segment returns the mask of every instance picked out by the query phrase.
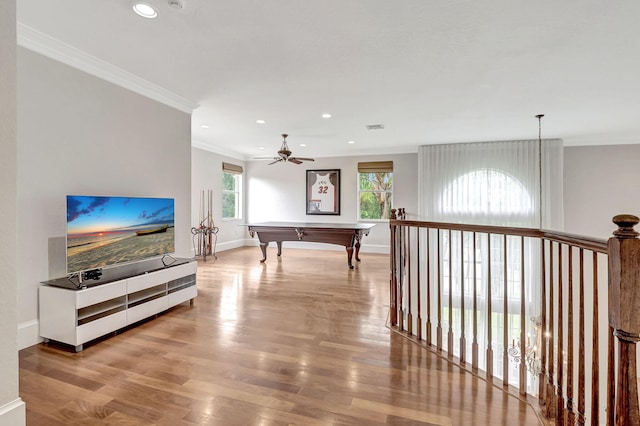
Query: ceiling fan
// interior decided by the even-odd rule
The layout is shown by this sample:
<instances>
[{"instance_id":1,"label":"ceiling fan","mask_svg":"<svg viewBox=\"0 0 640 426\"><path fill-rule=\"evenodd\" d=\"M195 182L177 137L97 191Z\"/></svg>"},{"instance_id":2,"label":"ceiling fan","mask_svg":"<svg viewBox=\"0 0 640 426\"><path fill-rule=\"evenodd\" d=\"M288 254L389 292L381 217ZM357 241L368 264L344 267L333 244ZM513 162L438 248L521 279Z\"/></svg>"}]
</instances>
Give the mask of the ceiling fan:
<instances>
[{"instance_id":1,"label":"ceiling fan","mask_svg":"<svg viewBox=\"0 0 640 426\"><path fill-rule=\"evenodd\" d=\"M288 135L286 134L282 134L283 140L282 144L278 153L278 157L274 157L272 162L268 165L274 164L278 162L291 162L295 164L302 164L303 161L315 161L312 158L294 157L291 156L292 153L287 144L286 139Z\"/></svg>"}]
</instances>

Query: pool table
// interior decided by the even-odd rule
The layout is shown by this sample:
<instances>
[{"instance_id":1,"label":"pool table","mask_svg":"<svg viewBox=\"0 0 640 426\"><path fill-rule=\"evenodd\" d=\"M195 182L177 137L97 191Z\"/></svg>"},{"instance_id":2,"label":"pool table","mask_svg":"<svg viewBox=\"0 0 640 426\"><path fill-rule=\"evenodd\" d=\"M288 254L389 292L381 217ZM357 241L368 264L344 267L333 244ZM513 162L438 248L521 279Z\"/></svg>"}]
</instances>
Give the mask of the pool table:
<instances>
[{"instance_id":1,"label":"pool table","mask_svg":"<svg viewBox=\"0 0 640 426\"><path fill-rule=\"evenodd\" d=\"M352 261L355 248L355 260L360 261L359 254L361 237L368 235L371 229L376 224L356 223L303 223L281 222L265 222L263 223L246 224L251 237L257 236L259 240L263 258L260 262L265 262L267 257L266 250L269 242L277 242L277 255L281 257L283 241L303 241L341 245L346 248L348 265L350 269L354 268Z\"/></svg>"}]
</instances>

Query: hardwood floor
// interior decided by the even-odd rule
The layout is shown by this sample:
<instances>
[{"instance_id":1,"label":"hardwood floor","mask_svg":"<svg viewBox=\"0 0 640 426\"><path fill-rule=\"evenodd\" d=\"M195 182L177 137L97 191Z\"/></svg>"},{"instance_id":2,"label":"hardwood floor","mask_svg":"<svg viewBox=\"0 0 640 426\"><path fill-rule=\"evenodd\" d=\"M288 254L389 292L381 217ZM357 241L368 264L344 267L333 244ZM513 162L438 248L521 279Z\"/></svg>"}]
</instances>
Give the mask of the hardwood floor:
<instances>
[{"instance_id":1,"label":"hardwood floor","mask_svg":"<svg viewBox=\"0 0 640 426\"><path fill-rule=\"evenodd\" d=\"M267 263L259 264L260 250L254 246L217 253L218 259L199 263L198 278L199 295L191 307L187 302L154 319L88 346L79 353L41 344L20 351L20 395L27 405L27 425L468 425L539 425L538 418L530 407L386 328L388 305L388 256L364 253L355 270L348 270L345 252L290 249L285 246L281 260L276 259L275 249L269 248Z\"/></svg>"}]
</instances>

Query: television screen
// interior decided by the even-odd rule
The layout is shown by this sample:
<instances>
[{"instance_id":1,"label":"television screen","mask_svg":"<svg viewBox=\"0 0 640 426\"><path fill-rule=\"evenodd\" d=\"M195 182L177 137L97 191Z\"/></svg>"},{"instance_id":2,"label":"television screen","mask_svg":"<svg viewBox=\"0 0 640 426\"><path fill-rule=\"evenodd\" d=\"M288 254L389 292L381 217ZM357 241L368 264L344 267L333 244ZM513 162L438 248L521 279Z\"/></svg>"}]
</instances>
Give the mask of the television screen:
<instances>
[{"instance_id":1,"label":"television screen","mask_svg":"<svg viewBox=\"0 0 640 426\"><path fill-rule=\"evenodd\" d=\"M101 196L67 196L67 274L124 263L137 261L174 252L174 199L169 198L107 197Z\"/></svg>"}]
</instances>

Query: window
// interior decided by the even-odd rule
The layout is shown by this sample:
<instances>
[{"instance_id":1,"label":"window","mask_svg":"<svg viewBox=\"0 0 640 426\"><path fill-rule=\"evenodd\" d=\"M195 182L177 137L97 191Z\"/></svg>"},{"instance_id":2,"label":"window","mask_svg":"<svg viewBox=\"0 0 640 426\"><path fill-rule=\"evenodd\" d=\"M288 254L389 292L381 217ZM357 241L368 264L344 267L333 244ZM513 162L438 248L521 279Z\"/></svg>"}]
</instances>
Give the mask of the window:
<instances>
[{"instance_id":1,"label":"window","mask_svg":"<svg viewBox=\"0 0 640 426\"><path fill-rule=\"evenodd\" d=\"M538 141L533 140L431 145L419 146L418 164L419 216L431 221L522 227L550 227L548 229L561 229L562 207L562 142L557 140ZM440 231L440 258L433 256L433 263L429 269L431 280L441 280L443 289L452 293L442 297L444 311L453 313L452 324L446 316L441 329L447 330L450 326L455 336L461 336L463 312L466 331L471 329L470 320L476 319L478 348L486 348L491 343L493 350L493 372L500 376L506 367L510 381L518 380L518 365L510 361L504 366L504 355L509 345L520 337L520 307L525 300L525 318L537 318L542 309L539 299L541 278L541 248L537 241L477 232ZM437 250L438 231L432 228L428 250ZM537 377L529 376L527 393L537 393ZM535 322L526 321L526 331L536 337ZM453 339L454 355L460 355L460 339ZM479 366L486 362L486 351L478 350ZM465 353L470 354L474 348L467 337ZM438 276L437 261L441 262L442 277ZM468 294L475 284L477 297ZM504 305L508 314L505 325ZM490 297L492 301L490 310L487 302ZM524 294L522 294L522 278L524 278ZM471 300L478 303L471 309ZM489 343L489 324L492 339ZM505 326L508 338L504 341Z\"/></svg>"},{"instance_id":2,"label":"window","mask_svg":"<svg viewBox=\"0 0 640 426\"><path fill-rule=\"evenodd\" d=\"M492 169L478 169L458 177L446 187L443 193L441 209L443 213L450 216L457 215L473 216L482 215L497 217L501 219L503 224L510 224L506 216L529 216L534 214L533 201L524 185L515 178L500 170Z\"/></svg>"},{"instance_id":3,"label":"window","mask_svg":"<svg viewBox=\"0 0 640 426\"><path fill-rule=\"evenodd\" d=\"M450 218L455 219L462 218L461 222L471 222L475 216L482 215L493 217L508 225L514 222L513 216L517 219L535 214L532 199L522 182L500 170L492 169L479 169L464 174L454 179L443 191L441 210ZM507 271L506 281L509 285L508 292L510 301L519 305L521 289L520 282L522 274L521 265L521 256L530 256L530 241L526 242L524 254L521 250L517 240L512 238L505 239L498 235L491 235L491 265L484 257L488 252L486 235L466 233L462 236L455 232L453 233L443 233L443 277L447 280L451 279L453 283L452 290L460 293L460 283L463 278L466 282L470 277L459 277L459 272L455 272L455 265L460 265L464 259L465 273L474 272L471 263L472 253L460 254L461 245L468 248L472 246L468 238L475 238L478 244L475 269L480 277L491 267L492 273L492 294L499 294L506 279L502 274ZM454 266L453 276L449 277L449 259ZM507 269L502 268L505 258L507 262ZM450 243L453 249L447 248Z\"/></svg>"},{"instance_id":4,"label":"window","mask_svg":"<svg viewBox=\"0 0 640 426\"><path fill-rule=\"evenodd\" d=\"M243 167L227 163L223 163L222 190L222 219L241 219L242 211L241 207L242 193L242 179Z\"/></svg>"},{"instance_id":5,"label":"window","mask_svg":"<svg viewBox=\"0 0 640 426\"><path fill-rule=\"evenodd\" d=\"M530 270L522 270L522 264L536 265L535 257L540 249L533 246L531 241L501 235L453 231L447 232L441 233L442 249L442 276L445 317L445 327L450 326L459 336L461 332L461 322L464 314L466 330L471 326L470 320L474 314L467 303L471 296L469 292L476 285L478 303L482 306L486 303L488 293L492 296L491 327L492 345L499 353L507 350L501 340L495 337L504 335L505 321L505 304L507 310L506 325L508 334L514 342L520 335L520 308L522 301L522 278L529 287L524 292L532 292L530 284L540 279ZM442 192L440 209L445 217L455 221L470 222L478 217L489 218L505 225L517 225L535 215L534 201L523 183L515 177L502 170L491 168L481 168L464 173L452 179ZM508 376L511 383L516 385L519 373L517 362L508 361ZM495 376L503 377L504 357L494 355ZM478 316L477 325L481 333L489 326L484 312ZM531 305L532 297L530 293L525 299L529 305L524 312L537 312ZM460 344L454 340L453 354L460 355ZM452 324L448 325L449 308L452 312ZM527 324L529 334L533 332L531 324ZM485 340L485 336L478 336L481 342ZM473 350L468 344L465 351ZM477 282L473 282L474 271ZM463 287L465 301L463 306Z\"/></svg>"},{"instance_id":6,"label":"window","mask_svg":"<svg viewBox=\"0 0 640 426\"><path fill-rule=\"evenodd\" d=\"M382 220L389 219L392 206L393 162L389 161L384 162L364 162L358 163L358 176L359 184L358 188L359 210L359 219L364 220Z\"/></svg>"}]
</instances>

